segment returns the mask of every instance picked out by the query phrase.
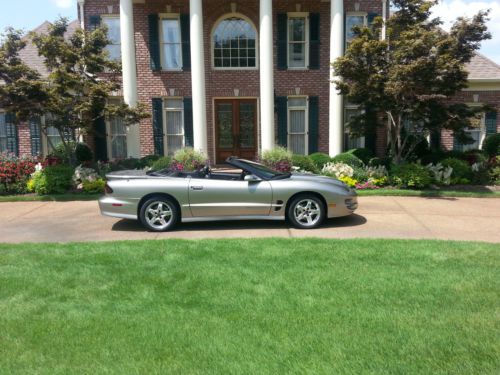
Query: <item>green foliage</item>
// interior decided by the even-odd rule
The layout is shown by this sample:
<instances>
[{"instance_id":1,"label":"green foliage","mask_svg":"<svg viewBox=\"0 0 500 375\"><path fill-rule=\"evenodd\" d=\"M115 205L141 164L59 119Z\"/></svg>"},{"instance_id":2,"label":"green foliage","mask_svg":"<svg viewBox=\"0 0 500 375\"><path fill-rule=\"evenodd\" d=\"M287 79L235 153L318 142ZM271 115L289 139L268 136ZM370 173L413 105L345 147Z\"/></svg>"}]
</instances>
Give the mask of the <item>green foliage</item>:
<instances>
[{"instance_id":1,"label":"green foliage","mask_svg":"<svg viewBox=\"0 0 500 375\"><path fill-rule=\"evenodd\" d=\"M84 181L83 184L83 191L86 193L93 194L97 194L104 193L104 189L106 182L104 179L96 179L98 180L88 181Z\"/></svg>"},{"instance_id":2,"label":"green foliage","mask_svg":"<svg viewBox=\"0 0 500 375\"><path fill-rule=\"evenodd\" d=\"M354 155L358 158L365 164L368 164L370 160L374 157L373 153L370 149L364 148L358 148L356 149L352 149L346 152Z\"/></svg>"},{"instance_id":3,"label":"green foliage","mask_svg":"<svg viewBox=\"0 0 500 375\"><path fill-rule=\"evenodd\" d=\"M343 153L339 154L331 159L332 162L337 163L341 163L346 164L354 168L361 168L365 165L364 164L361 159L360 159L352 153L346 152L347 153Z\"/></svg>"},{"instance_id":4,"label":"green foliage","mask_svg":"<svg viewBox=\"0 0 500 375\"><path fill-rule=\"evenodd\" d=\"M391 171L391 176L390 180L393 185L399 188L412 188L421 189L426 187L430 185L432 181L432 177L430 171L423 166L419 164L413 163L408 163L394 166Z\"/></svg>"},{"instance_id":5,"label":"green foliage","mask_svg":"<svg viewBox=\"0 0 500 375\"><path fill-rule=\"evenodd\" d=\"M172 159L172 165L175 169L183 171L194 171L198 170L203 167L208 163L207 157L201 152L189 147L187 147L177 151L174 155Z\"/></svg>"},{"instance_id":6,"label":"green foliage","mask_svg":"<svg viewBox=\"0 0 500 375\"><path fill-rule=\"evenodd\" d=\"M330 156L327 154L318 152L310 155L309 156L310 159L314 162L318 169L319 170L321 170L324 166L326 164L332 161Z\"/></svg>"},{"instance_id":7,"label":"green foliage","mask_svg":"<svg viewBox=\"0 0 500 375\"><path fill-rule=\"evenodd\" d=\"M265 165L271 168L279 171L286 172L290 171L292 166L292 152L282 147L276 147L272 149L262 152L260 156L260 161Z\"/></svg>"},{"instance_id":8,"label":"green foliage","mask_svg":"<svg viewBox=\"0 0 500 375\"><path fill-rule=\"evenodd\" d=\"M153 163L152 162L151 168L156 171L165 169L169 168L172 162L172 159L169 157L161 157L158 159Z\"/></svg>"},{"instance_id":9,"label":"green foliage","mask_svg":"<svg viewBox=\"0 0 500 375\"><path fill-rule=\"evenodd\" d=\"M152 167L155 162L161 158L163 158L159 155L148 155L143 157L140 159L140 163L144 166L142 167Z\"/></svg>"},{"instance_id":10,"label":"green foliage","mask_svg":"<svg viewBox=\"0 0 500 375\"><path fill-rule=\"evenodd\" d=\"M365 27L354 27L355 38L350 42L345 54L334 62L333 67L339 79L334 83L349 102L367 110L349 121L349 130L355 134L367 134L375 132L378 126L388 127L390 154L398 164L412 152L408 139L410 135L426 132L437 132L443 128L452 130L462 143L471 141L464 129L474 121L478 113L485 111L484 107L471 107L463 103L452 103L442 99L453 95L467 86L468 73L465 66L480 47L481 41L492 37L487 31L488 11L481 11L469 18L458 18L449 32L444 31L440 20L431 18L431 8L437 2L424 0L397 0L392 3L394 10L385 23L386 38L381 38L383 22L381 17L377 17L372 24ZM387 116L374 116L373 113L382 113Z\"/></svg>"},{"instance_id":11,"label":"green foliage","mask_svg":"<svg viewBox=\"0 0 500 375\"><path fill-rule=\"evenodd\" d=\"M294 167L298 167L300 171L304 171L314 173L316 174L320 172L319 171L316 165L310 157L305 155L295 155L295 153L292 157L292 163Z\"/></svg>"},{"instance_id":12,"label":"green foliage","mask_svg":"<svg viewBox=\"0 0 500 375\"><path fill-rule=\"evenodd\" d=\"M500 133L496 133L494 134L488 135L485 139L483 143L483 149L484 151L490 158L495 156L500 155Z\"/></svg>"},{"instance_id":13,"label":"green foliage","mask_svg":"<svg viewBox=\"0 0 500 375\"><path fill-rule=\"evenodd\" d=\"M88 145L84 143L77 143L75 149L75 155L77 163L80 164L87 162L89 162L93 160L93 155L92 151Z\"/></svg>"},{"instance_id":14,"label":"green foliage","mask_svg":"<svg viewBox=\"0 0 500 375\"><path fill-rule=\"evenodd\" d=\"M368 180L368 174L366 169L362 167L353 167L354 172L353 173L353 180L354 178L357 182L362 183Z\"/></svg>"},{"instance_id":15,"label":"green foliage","mask_svg":"<svg viewBox=\"0 0 500 375\"><path fill-rule=\"evenodd\" d=\"M453 170L451 177L451 184L469 184L472 177L472 171L468 163L462 160L454 158L448 158L441 161L441 164L445 167L451 167Z\"/></svg>"},{"instance_id":16,"label":"green foliage","mask_svg":"<svg viewBox=\"0 0 500 375\"><path fill-rule=\"evenodd\" d=\"M56 166L49 166L38 172L33 175L33 189L38 195L57 194L62 194L66 192L71 188L73 173L74 172L73 168L65 165L58 165Z\"/></svg>"}]
</instances>

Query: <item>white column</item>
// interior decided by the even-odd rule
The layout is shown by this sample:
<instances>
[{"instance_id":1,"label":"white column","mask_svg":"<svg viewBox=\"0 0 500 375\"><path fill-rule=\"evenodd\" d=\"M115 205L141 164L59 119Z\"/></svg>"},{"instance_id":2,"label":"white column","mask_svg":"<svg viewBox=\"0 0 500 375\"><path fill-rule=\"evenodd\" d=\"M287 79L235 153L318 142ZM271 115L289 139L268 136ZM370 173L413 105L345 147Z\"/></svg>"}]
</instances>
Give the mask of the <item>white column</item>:
<instances>
[{"instance_id":1,"label":"white column","mask_svg":"<svg viewBox=\"0 0 500 375\"><path fill-rule=\"evenodd\" d=\"M194 148L208 155L207 128L206 103L205 72L204 46L203 31L203 19L202 0L190 0L190 38L191 60L192 91L193 111L193 128Z\"/></svg>"},{"instance_id":2,"label":"white column","mask_svg":"<svg viewBox=\"0 0 500 375\"><path fill-rule=\"evenodd\" d=\"M387 12L387 1L389 0L382 0L382 14L383 24L381 32L381 39L384 40L386 39L386 30Z\"/></svg>"},{"instance_id":3,"label":"white column","mask_svg":"<svg viewBox=\"0 0 500 375\"><path fill-rule=\"evenodd\" d=\"M271 149L275 147L274 109L273 53L272 6L272 0L260 0L260 91L260 104L261 114L260 118L261 126L261 146L263 151Z\"/></svg>"},{"instance_id":4,"label":"white column","mask_svg":"<svg viewBox=\"0 0 500 375\"><path fill-rule=\"evenodd\" d=\"M122 69L123 81L122 85L124 102L132 107L136 106L138 101L137 88L137 78L134 30L133 11L133 4L132 0L120 0L120 22L121 42L122 64ZM127 137L127 152L129 157L140 158L140 139L139 124L129 126Z\"/></svg>"},{"instance_id":5,"label":"white column","mask_svg":"<svg viewBox=\"0 0 500 375\"><path fill-rule=\"evenodd\" d=\"M343 146L343 102L342 95L336 89L334 83L330 83L329 123L329 152L330 156L334 156L342 152ZM344 15L343 0L331 0L331 17L330 40L330 62L334 61L339 57L343 55L344 39L343 33L344 31ZM330 80L335 80L339 78L335 74L333 68L330 68Z\"/></svg>"},{"instance_id":6,"label":"white column","mask_svg":"<svg viewBox=\"0 0 500 375\"><path fill-rule=\"evenodd\" d=\"M80 26L82 30L85 28L85 19L84 10L85 0L78 0L79 13L80 17Z\"/></svg>"}]
</instances>

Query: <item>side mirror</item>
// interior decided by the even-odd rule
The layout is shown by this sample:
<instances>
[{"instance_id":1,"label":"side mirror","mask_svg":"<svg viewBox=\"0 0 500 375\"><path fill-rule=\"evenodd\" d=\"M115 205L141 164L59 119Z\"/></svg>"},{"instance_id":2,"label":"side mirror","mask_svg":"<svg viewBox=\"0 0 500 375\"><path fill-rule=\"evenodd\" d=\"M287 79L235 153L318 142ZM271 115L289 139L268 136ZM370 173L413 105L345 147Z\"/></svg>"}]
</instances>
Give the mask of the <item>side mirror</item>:
<instances>
[{"instance_id":1,"label":"side mirror","mask_svg":"<svg viewBox=\"0 0 500 375\"><path fill-rule=\"evenodd\" d=\"M251 182L258 182L262 180L258 177L252 174L248 175L247 174L244 178L244 181Z\"/></svg>"}]
</instances>

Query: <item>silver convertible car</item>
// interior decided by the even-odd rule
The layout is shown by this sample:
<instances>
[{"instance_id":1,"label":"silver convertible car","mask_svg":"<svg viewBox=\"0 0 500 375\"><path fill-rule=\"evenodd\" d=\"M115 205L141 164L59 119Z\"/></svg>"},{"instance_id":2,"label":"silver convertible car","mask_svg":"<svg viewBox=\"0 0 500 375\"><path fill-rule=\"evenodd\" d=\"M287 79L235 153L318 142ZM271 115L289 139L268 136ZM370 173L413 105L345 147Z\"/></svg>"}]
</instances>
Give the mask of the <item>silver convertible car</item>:
<instances>
[{"instance_id":1,"label":"silver convertible car","mask_svg":"<svg viewBox=\"0 0 500 375\"><path fill-rule=\"evenodd\" d=\"M171 229L179 222L217 220L261 219L281 220L286 219L295 227L305 229L318 227L325 218L339 217L352 214L357 207L357 197L355 192L342 182L332 178L307 174L277 172L258 163L231 156L226 161L235 172L212 171L208 166L196 172L189 173L167 170L147 172L138 170L114 172L107 175L106 194L99 201L101 213L111 217L140 220L147 229L153 231L166 231Z\"/></svg>"}]
</instances>

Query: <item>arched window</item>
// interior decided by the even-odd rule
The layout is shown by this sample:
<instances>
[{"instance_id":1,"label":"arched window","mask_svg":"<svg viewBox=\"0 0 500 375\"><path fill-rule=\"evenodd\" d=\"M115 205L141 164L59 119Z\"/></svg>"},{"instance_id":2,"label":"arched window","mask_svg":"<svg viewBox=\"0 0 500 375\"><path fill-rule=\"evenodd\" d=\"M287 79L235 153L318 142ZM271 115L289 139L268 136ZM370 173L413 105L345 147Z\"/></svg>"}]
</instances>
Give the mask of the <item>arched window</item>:
<instances>
[{"instance_id":1,"label":"arched window","mask_svg":"<svg viewBox=\"0 0 500 375\"><path fill-rule=\"evenodd\" d=\"M252 24L241 17L235 16L231 16L220 21L214 30L212 38L213 42L214 67L219 68L256 68L256 32Z\"/></svg>"}]
</instances>

